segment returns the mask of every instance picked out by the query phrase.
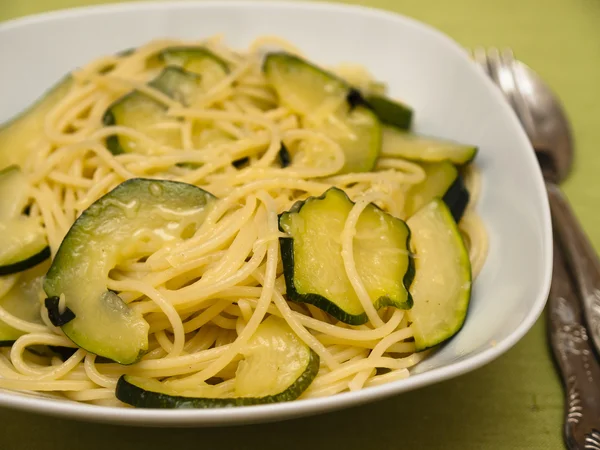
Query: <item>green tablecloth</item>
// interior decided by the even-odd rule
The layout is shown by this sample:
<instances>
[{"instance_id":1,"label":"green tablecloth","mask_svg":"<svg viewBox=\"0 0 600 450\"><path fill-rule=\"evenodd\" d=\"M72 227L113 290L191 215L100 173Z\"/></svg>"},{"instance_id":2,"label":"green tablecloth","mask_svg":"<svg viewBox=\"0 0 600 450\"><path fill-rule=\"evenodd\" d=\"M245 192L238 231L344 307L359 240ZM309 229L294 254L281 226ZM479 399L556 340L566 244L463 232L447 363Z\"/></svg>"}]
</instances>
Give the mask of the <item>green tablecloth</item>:
<instances>
[{"instance_id":1,"label":"green tablecloth","mask_svg":"<svg viewBox=\"0 0 600 450\"><path fill-rule=\"evenodd\" d=\"M233 428L182 430L130 428L75 422L0 409L0 450L142 449L147 450L171 448L230 449L314 449L318 448L365 449L562 449L562 393L546 344L545 314L524 339L505 355L482 369L444 383L361 407L314 417L280 423ZM565 184L565 190L596 247L600 250L600 229L596 227L600 216L596 209L599 204L598 175L600 171L600 87L600 2L596 0L497 0L493 2L477 0L351 0L347 2L396 11L436 26L466 46L511 46L518 57L537 70L561 96L573 124L578 156L572 175ZM101 0L0 0L0 21L43 11L103 2Z\"/></svg>"}]
</instances>

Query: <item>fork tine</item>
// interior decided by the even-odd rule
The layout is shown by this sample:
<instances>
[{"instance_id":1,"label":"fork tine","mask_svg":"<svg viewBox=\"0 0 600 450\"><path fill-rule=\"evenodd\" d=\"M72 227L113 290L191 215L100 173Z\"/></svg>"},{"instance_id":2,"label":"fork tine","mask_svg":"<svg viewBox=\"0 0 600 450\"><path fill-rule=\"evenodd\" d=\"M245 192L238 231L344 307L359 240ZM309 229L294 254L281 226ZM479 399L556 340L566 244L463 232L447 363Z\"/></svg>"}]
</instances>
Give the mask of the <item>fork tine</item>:
<instances>
[{"instance_id":1,"label":"fork tine","mask_svg":"<svg viewBox=\"0 0 600 450\"><path fill-rule=\"evenodd\" d=\"M496 47L490 47L487 52L487 61L489 68L489 74L492 79L497 86L502 90L502 76L501 72L503 68L502 62L500 57L500 53Z\"/></svg>"},{"instance_id":2,"label":"fork tine","mask_svg":"<svg viewBox=\"0 0 600 450\"><path fill-rule=\"evenodd\" d=\"M487 55L485 49L481 47L475 47L472 52L472 57L479 67L483 70L486 75L490 75L489 67L487 59Z\"/></svg>"},{"instance_id":3,"label":"fork tine","mask_svg":"<svg viewBox=\"0 0 600 450\"><path fill-rule=\"evenodd\" d=\"M519 81L519 64L514 58L513 52L509 49L505 49L502 54L502 61L510 75L510 77L514 86L512 95L510 99L511 105L515 111L528 135L533 142L535 139L536 128L534 125L534 120L531 112L524 97L523 88L523 83Z\"/></svg>"},{"instance_id":4,"label":"fork tine","mask_svg":"<svg viewBox=\"0 0 600 450\"><path fill-rule=\"evenodd\" d=\"M505 48L500 52L498 54L498 60L500 65L499 80L499 86L513 109L520 119L520 111L518 107L519 100L518 98L520 95L517 82L514 71L514 56L512 50L509 48Z\"/></svg>"},{"instance_id":5,"label":"fork tine","mask_svg":"<svg viewBox=\"0 0 600 450\"><path fill-rule=\"evenodd\" d=\"M486 73L497 86L503 94L505 98L517 116L523 127L532 141L534 139L535 128L533 125L533 118L525 100L524 96L522 83L519 80L519 73L520 63L515 60L513 52L510 48L505 48L500 51L496 48L491 48L486 51L478 46L473 52L474 58L480 67L483 67Z\"/></svg>"}]
</instances>

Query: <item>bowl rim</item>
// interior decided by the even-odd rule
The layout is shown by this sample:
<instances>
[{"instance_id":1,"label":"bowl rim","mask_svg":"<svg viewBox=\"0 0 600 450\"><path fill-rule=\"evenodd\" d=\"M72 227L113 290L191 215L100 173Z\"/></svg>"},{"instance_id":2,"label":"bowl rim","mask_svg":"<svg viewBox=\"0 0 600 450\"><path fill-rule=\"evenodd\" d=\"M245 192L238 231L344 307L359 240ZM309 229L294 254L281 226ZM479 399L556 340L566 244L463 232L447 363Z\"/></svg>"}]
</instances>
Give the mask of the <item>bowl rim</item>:
<instances>
[{"instance_id":1,"label":"bowl rim","mask_svg":"<svg viewBox=\"0 0 600 450\"><path fill-rule=\"evenodd\" d=\"M532 327L542 312L549 294L552 271L552 237L550 211L547 196L543 196L541 207L543 226L539 231L542 236L542 250L544 255L542 283L531 308L523 320L512 333L494 345L467 359L429 370L409 378L354 392L347 392L325 397L274 404L218 409L163 410L124 408L92 405L65 400L29 395L25 392L12 392L4 389L0 390L0 407L9 408L59 417L95 422L143 426L225 426L282 420L341 409L381 399L453 378L481 367L499 357L516 344ZM7 20L0 23L0 34L16 28L62 19L91 16L100 13L118 13L136 10L159 11L182 9L198 10L230 7L252 9L271 8L290 11L301 10L352 13L369 17L376 20L393 21L404 26L416 28L433 36L451 52L461 59L468 60L467 52L450 37L432 26L401 14L365 6L325 2L262 0L250 2L243 0L211 0L200 2L182 0L164 1L141 1L61 9ZM530 158L538 170L531 174L538 190L545 193L545 185L532 147L519 122L500 92L484 74L473 65L479 76L488 86L503 110L503 114L510 117L523 145L531 150L525 157Z\"/></svg>"}]
</instances>

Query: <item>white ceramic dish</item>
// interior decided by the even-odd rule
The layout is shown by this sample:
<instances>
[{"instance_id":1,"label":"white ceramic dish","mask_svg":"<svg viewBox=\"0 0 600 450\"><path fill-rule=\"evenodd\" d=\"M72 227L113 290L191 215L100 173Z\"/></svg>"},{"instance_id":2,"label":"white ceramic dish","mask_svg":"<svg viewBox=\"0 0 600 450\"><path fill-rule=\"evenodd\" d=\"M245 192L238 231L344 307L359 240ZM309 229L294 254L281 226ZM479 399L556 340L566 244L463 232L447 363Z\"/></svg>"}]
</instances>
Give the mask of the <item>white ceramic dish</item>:
<instances>
[{"instance_id":1,"label":"white ceramic dish","mask_svg":"<svg viewBox=\"0 0 600 450\"><path fill-rule=\"evenodd\" d=\"M0 72L0 123L30 103L66 72L98 56L128 48L158 37L200 38L223 32L230 46L243 47L259 34L273 34L289 39L316 61L322 63L355 62L363 64L379 79L389 83L392 95L405 99L416 110L416 129L420 132L477 144L481 147L476 163L482 169L484 184L478 209L489 231L490 251L485 267L474 285L473 298L465 326L457 336L431 357L415 368L411 377L405 380L333 397L279 404L216 410L140 410L99 407L4 391L0 391L0 406L86 420L150 426L205 426L277 420L328 411L379 399L454 377L486 364L513 346L529 329L542 311L548 292L551 273L551 235L550 216L543 183L533 152L516 118L501 96L457 44L436 30L408 18L364 8L323 4L214 1L199 3L137 3L70 10L37 16L0 24L0 61L6 62Z\"/></svg>"}]
</instances>

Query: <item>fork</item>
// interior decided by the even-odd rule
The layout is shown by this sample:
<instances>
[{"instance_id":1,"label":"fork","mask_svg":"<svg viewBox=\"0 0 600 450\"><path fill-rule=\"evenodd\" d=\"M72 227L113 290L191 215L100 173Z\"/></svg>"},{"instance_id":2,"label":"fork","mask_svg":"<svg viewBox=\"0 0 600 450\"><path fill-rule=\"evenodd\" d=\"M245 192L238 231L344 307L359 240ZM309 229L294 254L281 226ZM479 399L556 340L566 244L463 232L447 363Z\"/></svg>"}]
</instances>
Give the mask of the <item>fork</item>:
<instances>
[{"instance_id":1,"label":"fork","mask_svg":"<svg viewBox=\"0 0 600 450\"><path fill-rule=\"evenodd\" d=\"M598 259L581 229L556 183L566 176L570 168L573 147L568 122L560 104L552 92L534 72L522 63L515 60L510 48L501 52L496 49L486 50L479 48L473 51L474 60L500 89L518 117L534 148L544 175L552 209L554 235L554 268L548 306L548 319L549 339L566 394L564 426L564 440L569 449L600 450L600 367L591 344L586 323L594 325L594 312L585 292L595 287ZM590 330L596 343L600 339L597 326L591 326ZM569 246L571 259L566 258L564 249ZM582 303L586 313L582 315ZM583 254L572 257L577 252ZM578 294L584 296L583 302Z\"/></svg>"}]
</instances>

